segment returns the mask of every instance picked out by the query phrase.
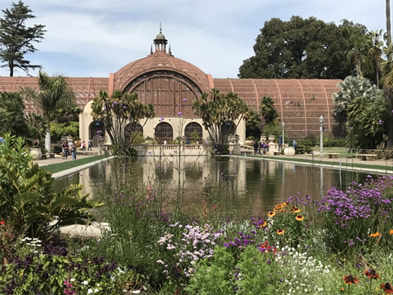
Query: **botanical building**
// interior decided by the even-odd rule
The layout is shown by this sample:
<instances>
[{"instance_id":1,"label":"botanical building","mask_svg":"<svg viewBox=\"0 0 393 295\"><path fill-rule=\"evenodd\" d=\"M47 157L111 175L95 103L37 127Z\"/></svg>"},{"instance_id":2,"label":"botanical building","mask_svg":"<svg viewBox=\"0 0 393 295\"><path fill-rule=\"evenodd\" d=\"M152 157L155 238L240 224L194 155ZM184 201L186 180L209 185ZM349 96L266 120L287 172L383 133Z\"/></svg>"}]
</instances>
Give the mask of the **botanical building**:
<instances>
[{"instance_id":1,"label":"botanical building","mask_svg":"<svg viewBox=\"0 0 393 295\"><path fill-rule=\"evenodd\" d=\"M333 105L332 94L338 90L337 85L341 80L294 79L219 79L205 73L194 65L173 56L166 39L161 30L154 40L154 46L147 57L131 62L116 72L111 74L106 78L81 78L69 77L68 81L70 86L76 94L77 104L84 110L80 117L80 136L83 141L92 138L95 143L97 130L103 129L99 122L93 122L91 114L91 101L103 89L110 94L115 90L121 90L127 92L136 92L142 102L153 104L156 117L149 121L143 128L143 136L157 139L161 141L174 139L179 136L188 135L195 131L204 139L208 139L208 134L204 129L201 120L194 115L191 106L194 99L213 88L217 88L221 92L236 92L247 104L251 109L258 110L260 101L263 96L271 97L280 116L280 120L285 123L285 132L291 138L303 138L309 133L319 134L319 118L321 114L325 119L324 124L325 132L332 133L336 123L332 114ZM0 91L18 91L20 87L27 86L37 88L37 77L0 77ZM240 137L240 143L245 141L245 122L241 122L236 132ZM25 112L40 112L31 102L25 102ZM177 115L182 112L182 118Z\"/></svg>"}]
</instances>

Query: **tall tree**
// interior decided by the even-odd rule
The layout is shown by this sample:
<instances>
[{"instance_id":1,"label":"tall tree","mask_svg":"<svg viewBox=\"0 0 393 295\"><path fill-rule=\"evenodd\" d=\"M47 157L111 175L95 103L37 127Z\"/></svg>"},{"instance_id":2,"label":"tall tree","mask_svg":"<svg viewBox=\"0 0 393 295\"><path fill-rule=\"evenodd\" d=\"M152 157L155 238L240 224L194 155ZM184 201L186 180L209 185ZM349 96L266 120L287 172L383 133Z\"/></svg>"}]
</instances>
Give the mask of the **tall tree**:
<instances>
[{"instance_id":1,"label":"tall tree","mask_svg":"<svg viewBox=\"0 0 393 295\"><path fill-rule=\"evenodd\" d=\"M259 105L260 113L261 115L264 120L265 125L273 124L276 123L278 117L278 113L276 109L274 108L274 104L273 100L269 97L264 96L260 102L260 107Z\"/></svg>"},{"instance_id":2,"label":"tall tree","mask_svg":"<svg viewBox=\"0 0 393 295\"><path fill-rule=\"evenodd\" d=\"M42 112L42 114L47 124L47 131L45 141L45 147L50 153L51 149L51 142L50 127L51 121L53 121L59 109L67 108L75 103L75 96L68 84L65 77L61 76L57 76L51 77L44 73L39 72L38 82L39 90L37 91L29 87L25 87L20 90L23 98L30 100L37 105Z\"/></svg>"},{"instance_id":3,"label":"tall tree","mask_svg":"<svg viewBox=\"0 0 393 295\"><path fill-rule=\"evenodd\" d=\"M383 43L381 39L382 35L382 30L378 30L380 31L372 31L371 34L372 41L372 45L368 51L371 68L371 71L367 71L368 74L373 74L376 76L371 78L375 79L376 86L379 87L379 83L381 70L382 54Z\"/></svg>"},{"instance_id":4,"label":"tall tree","mask_svg":"<svg viewBox=\"0 0 393 295\"><path fill-rule=\"evenodd\" d=\"M294 16L288 21L283 21L277 18L274 18L266 22L257 37L254 47L255 55L244 61L239 71L239 78L339 78L343 79L349 75L354 74L354 70L351 62L346 59L346 52L354 46L343 36L343 28L352 27L357 34L365 35L367 30L364 26L344 20L342 24L338 26L333 23L327 23L312 17L305 19L298 16Z\"/></svg>"},{"instance_id":5,"label":"tall tree","mask_svg":"<svg viewBox=\"0 0 393 295\"><path fill-rule=\"evenodd\" d=\"M138 98L137 93L124 93L119 90L115 90L111 96L108 95L106 91L101 91L98 96L94 98L92 106L92 113L93 119L104 123L105 130L114 145L118 148L122 149L123 153L128 146L128 144L132 142L140 132L139 127L131 131L132 135L129 141L127 143L126 140L125 129L128 122L132 127L137 125L141 119L145 119L142 127L146 124L148 120L154 117L154 110L152 104L142 104Z\"/></svg>"},{"instance_id":6,"label":"tall tree","mask_svg":"<svg viewBox=\"0 0 393 295\"><path fill-rule=\"evenodd\" d=\"M203 121L203 124L208 133L213 144L220 152L224 151L227 144L228 137L228 133L226 129L229 124L226 123L233 122L235 131L238 125L248 112L248 108L244 101L235 93L230 92L225 94L221 93L216 89L212 89L209 93L203 93L200 98L194 100L192 106L194 113L200 117Z\"/></svg>"},{"instance_id":7,"label":"tall tree","mask_svg":"<svg viewBox=\"0 0 393 295\"><path fill-rule=\"evenodd\" d=\"M386 35L387 47L385 51L387 55L387 60L386 64L382 66L383 68L383 75L386 75L381 79L386 80L383 82L385 90L385 94L388 100L388 109L393 111L393 89L392 91L393 83L393 66L391 61L393 52L392 48L391 35L391 21L390 4L390 0L386 0ZM388 147L393 147L393 124L388 124ZM393 113L390 111L389 116L390 122L393 122Z\"/></svg>"},{"instance_id":8,"label":"tall tree","mask_svg":"<svg viewBox=\"0 0 393 295\"><path fill-rule=\"evenodd\" d=\"M14 135L25 137L29 136L29 129L26 121L24 117L24 105L22 99L18 93L2 92L0 94L0 134L5 134L3 133L9 132Z\"/></svg>"},{"instance_id":9,"label":"tall tree","mask_svg":"<svg viewBox=\"0 0 393 295\"><path fill-rule=\"evenodd\" d=\"M17 3L12 3L11 9L2 10L4 17L0 19L0 58L3 64L2 67L8 67L11 78L14 74L14 70L17 68L21 69L27 73L29 69L39 68L41 65L33 65L24 57L28 53L32 53L37 50L32 43L36 42L40 42L46 32L44 25L34 25L30 27L26 26L26 21L36 17L32 14L32 10L21 1Z\"/></svg>"}]
</instances>

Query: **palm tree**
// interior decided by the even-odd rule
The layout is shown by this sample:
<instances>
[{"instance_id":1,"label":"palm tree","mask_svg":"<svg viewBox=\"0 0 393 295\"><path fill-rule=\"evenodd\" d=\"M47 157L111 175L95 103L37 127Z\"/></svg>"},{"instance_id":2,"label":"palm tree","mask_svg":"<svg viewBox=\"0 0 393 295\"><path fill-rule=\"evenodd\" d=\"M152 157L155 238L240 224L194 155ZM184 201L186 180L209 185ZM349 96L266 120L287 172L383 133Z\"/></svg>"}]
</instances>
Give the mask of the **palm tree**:
<instances>
[{"instance_id":1,"label":"palm tree","mask_svg":"<svg viewBox=\"0 0 393 295\"><path fill-rule=\"evenodd\" d=\"M21 93L24 98L32 101L42 111L42 115L47 123L47 129L45 141L45 147L49 153L51 149L50 145L51 141L50 128L50 124L54 119L56 114L59 109L63 109L74 104L75 102L75 95L72 91L67 83L66 78L62 76L57 76L51 77L44 73L39 72L38 82L39 90L37 91L29 87L25 87L21 89Z\"/></svg>"},{"instance_id":2,"label":"palm tree","mask_svg":"<svg viewBox=\"0 0 393 295\"><path fill-rule=\"evenodd\" d=\"M378 30L380 31L373 31L371 32L372 40L372 46L369 50L369 58L373 65L370 72L371 75L374 71L375 73L375 82L377 86L378 87L379 87L379 83L381 67L382 55L382 49L383 43L381 39L382 34L382 30Z\"/></svg>"}]
</instances>

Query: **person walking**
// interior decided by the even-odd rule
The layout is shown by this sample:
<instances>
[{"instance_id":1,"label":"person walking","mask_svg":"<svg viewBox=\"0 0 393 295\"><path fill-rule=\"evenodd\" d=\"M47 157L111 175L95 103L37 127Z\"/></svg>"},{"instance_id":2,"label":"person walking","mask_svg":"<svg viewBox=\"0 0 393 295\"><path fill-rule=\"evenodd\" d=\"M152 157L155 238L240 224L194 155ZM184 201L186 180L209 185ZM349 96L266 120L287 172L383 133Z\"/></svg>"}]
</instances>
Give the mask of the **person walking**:
<instances>
[{"instance_id":1,"label":"person walking","mask_svg":"<svg viewBox=\"0 0 393 295\"><path fill-rule=\"evenodd\" d=\"M90 138L88 141L88 151L92 151L92 141Z\"/></svg>"}]
</instances>

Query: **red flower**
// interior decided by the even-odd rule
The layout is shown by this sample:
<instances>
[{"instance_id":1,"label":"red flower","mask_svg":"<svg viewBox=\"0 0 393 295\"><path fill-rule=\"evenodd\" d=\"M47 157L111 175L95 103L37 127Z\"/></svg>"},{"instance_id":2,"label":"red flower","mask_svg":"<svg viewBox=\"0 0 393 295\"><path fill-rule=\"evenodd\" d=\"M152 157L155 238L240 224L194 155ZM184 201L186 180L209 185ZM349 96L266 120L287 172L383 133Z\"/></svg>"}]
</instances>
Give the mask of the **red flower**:
<instances>
[{"instance_id":1,"label":"red flower","mask_svg":"<svg viewBox=\"0 0 393 295\"><path fill-rule=\"evenodd\" d=\"M382 289L383 290L385 294L393 294L393 289L391 284L387 282L388 283L385 283L381 284L380 289Z\"/></svg>"},{"instance_id":2,"label":"red flower","mask_svg":"<svg viewBox=\"0 0 393 295\"><path fill-rule=\"evenodd\" d=\"M5 225L5 221L0 221L0 225Z\"/></svg>"},{"instance_id":3,"label":"red flower","mask_svg":"<svg viewBox=\"0 0 393 295\"><path fill-rule=\"evenodd\" d=\"M343 279L345 284L350 284L348 285L355 284L358 282L359 282L359 280L356 276L348 275L343 277L345 278Z\"/></svg>"},{"instance_id":4,"label":"red flower","mask_svg":"<svg viewBox=\"0 0 393 295\"><path fill-rule=\"evenodd\" d=\"M374 269L371 269L367 270L364 274L370 279L376 279L380 278L379 276Z\"/></svg>"}]
</instances>

